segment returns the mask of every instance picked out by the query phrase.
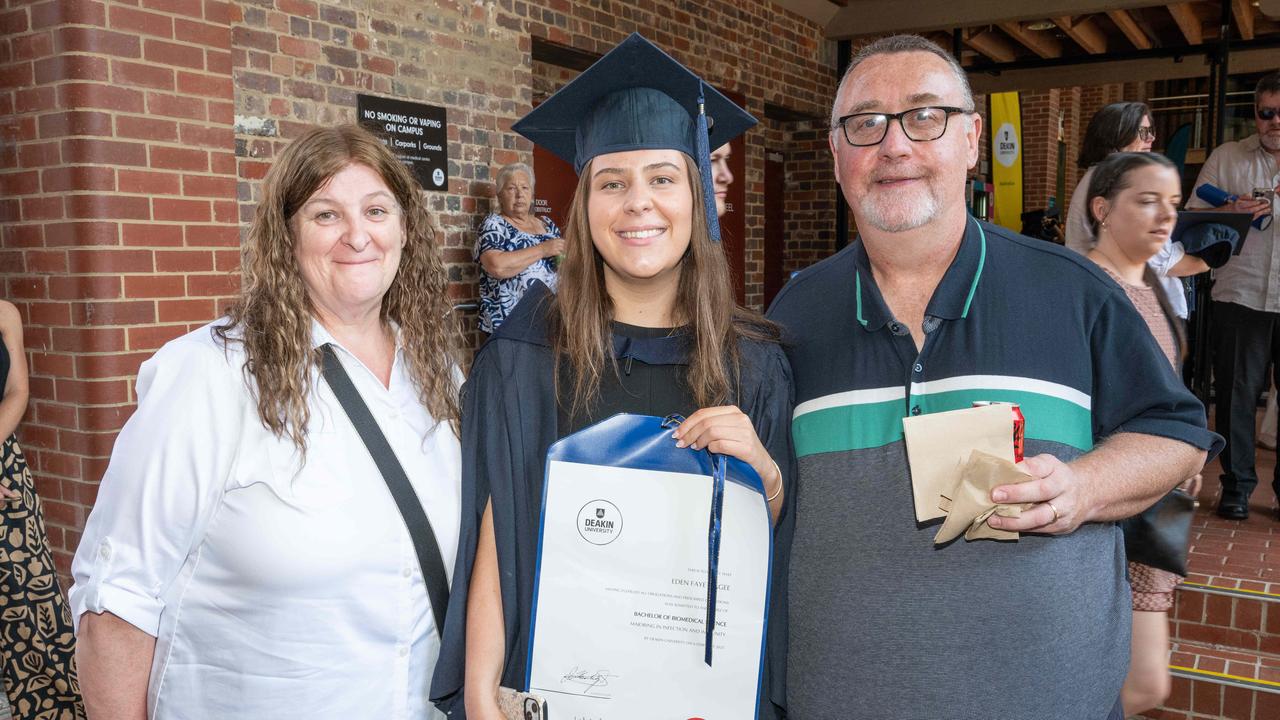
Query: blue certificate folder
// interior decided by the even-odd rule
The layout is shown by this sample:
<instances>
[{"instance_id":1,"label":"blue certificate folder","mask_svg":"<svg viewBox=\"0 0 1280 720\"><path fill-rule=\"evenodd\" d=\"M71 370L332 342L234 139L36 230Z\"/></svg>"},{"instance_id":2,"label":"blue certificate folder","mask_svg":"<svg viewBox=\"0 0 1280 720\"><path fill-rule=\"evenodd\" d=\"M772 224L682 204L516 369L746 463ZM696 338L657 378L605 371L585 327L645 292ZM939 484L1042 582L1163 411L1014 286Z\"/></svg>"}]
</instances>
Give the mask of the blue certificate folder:
<instances>
[{"instance_id":1,"label":"blue certificate folder","mask_svg":"<svg viewBox=\"0 0 1280 720\"><path fill-rule=\"evenodd\" d=\"M525 686L548 695L548 707L569 718L582 711L599 718L666 717L742 718L756 716L763 667L772 548L772 528L762 480L748 464L731 457L677 447L671 433L683 418L617 414L558 441L548 450L530 628L529 659ZM547 667L566 645L596 664ZM654 695L692 695L688 707L654 707ZM644 656L655 677L638 677L635 658ZM581 586L583 599L564 590ZM563 557L557 547L576 555L570 562ZM580 623L564 623L565 615L582 618ZM713 641L721 650L712 662ZM630 667L625 673L600 668ZM559 576L543 578L549 567ZM663 683L680 683L663 692Z\"/></svg>"}]
</instances>

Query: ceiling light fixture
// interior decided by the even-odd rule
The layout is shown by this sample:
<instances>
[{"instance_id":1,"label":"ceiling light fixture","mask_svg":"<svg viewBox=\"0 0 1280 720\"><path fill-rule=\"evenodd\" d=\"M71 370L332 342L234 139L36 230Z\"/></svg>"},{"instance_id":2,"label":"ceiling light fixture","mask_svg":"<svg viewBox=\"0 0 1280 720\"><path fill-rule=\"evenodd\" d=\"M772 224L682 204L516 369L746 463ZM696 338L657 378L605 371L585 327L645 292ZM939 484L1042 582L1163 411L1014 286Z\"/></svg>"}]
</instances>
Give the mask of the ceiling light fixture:
<instances>
[{"instance_id":1,"label":"ceiling light fixture","mask_svg":"<svg viewBox=\"0 0 1280 720\"><path fill-rule=\"evenodd\" d=\"M1054 22L1047 20L1042 20L1040 21L1034 21L1029 23L1024 27L1028 30L1037 31L1044 31L1051 30L1057 27Z\"/></svg>"}]
</instances>

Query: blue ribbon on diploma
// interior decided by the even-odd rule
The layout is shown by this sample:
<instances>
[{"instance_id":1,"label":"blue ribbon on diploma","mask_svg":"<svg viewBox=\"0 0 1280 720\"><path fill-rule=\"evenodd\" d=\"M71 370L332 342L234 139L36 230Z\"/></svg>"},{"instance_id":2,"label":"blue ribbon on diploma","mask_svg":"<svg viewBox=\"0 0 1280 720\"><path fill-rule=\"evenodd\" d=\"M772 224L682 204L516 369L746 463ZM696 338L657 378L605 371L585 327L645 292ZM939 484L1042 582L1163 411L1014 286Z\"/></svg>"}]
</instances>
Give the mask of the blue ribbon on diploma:
<instances>
[{"instance_id":1,"label":"blue ribbon on diploma","mask_svg":"<svg viewBox=\"0 0 1280 720\"><path fill-rule=\"evenodd\" d=\"M716 456L716 470L713 476L713 492L711 505L708 538L709 549L708 554L708 575L705 650L704 661L708 666L712 666L713 640L716 613L718 580L718 567L725 483L726 461L724 455Z\"/></svg>"},{"instance_id":2,"label":"blue ribbon on diploma","mask_svg":"<svg viewBox=\"0 0 1280 720\"><path fill-rule=\"evenodd\" d=\"M721 539L721 529L727 460L725 456L712 453L705 451L715 459L715 468L712 478L712 499L710 504L708 538L708 579L704 661L708 666L712 665L714 631L715 626L719 552ZM677 414L666 416L661 424L663 428L673 428L684 422L684 417Z\"/></svg>"}]
</instances>

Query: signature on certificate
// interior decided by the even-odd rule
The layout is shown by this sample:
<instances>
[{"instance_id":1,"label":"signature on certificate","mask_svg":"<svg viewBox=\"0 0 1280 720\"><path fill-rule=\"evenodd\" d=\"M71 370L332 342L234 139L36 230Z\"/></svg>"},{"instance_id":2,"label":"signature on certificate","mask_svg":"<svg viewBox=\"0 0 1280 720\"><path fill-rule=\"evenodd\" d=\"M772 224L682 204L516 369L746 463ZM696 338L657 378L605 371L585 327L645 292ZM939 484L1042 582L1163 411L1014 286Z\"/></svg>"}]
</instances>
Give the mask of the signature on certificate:
<instances>
[{"instance_id":1,"label":"signature on certificate","mask_svg":"<svg viewBox=\"0 0 1280 720\"><path fill-rule=\"evenodd\" d=\"M582 669L576 665L561 677L561 683L567 683L578 686L583 690L584 694L605 697L598 689L608 687L610 679L618 678L619 676L603 669L591 671Z\"/></svg>"}]
</instances>

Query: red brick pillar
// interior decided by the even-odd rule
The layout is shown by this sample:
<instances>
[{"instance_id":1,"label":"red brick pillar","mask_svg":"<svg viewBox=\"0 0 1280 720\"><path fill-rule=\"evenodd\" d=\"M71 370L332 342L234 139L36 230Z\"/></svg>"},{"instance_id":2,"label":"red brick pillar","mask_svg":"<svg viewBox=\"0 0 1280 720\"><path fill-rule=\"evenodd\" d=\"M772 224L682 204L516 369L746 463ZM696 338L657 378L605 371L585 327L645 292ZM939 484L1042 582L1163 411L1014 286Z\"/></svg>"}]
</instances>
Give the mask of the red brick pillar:
<instances>
[{"instance_id":1,"label":"red brick pillar","mask_svg":"<svg viewBox=\"0 0 1280 720\"><path fill-rule=\"evenodd\" d=\"M116 435L136 401L132 379L140 363L163 342L215 317L237 283L238 240L230 42L231 4L214 0L51 0L43 2L8 0L0 14L0 226L0 271L6 279L4 292L22 311L31 372L31 400L19 433L35 475L58 568L65 575Z\"/></svg>"}]
</instances>

